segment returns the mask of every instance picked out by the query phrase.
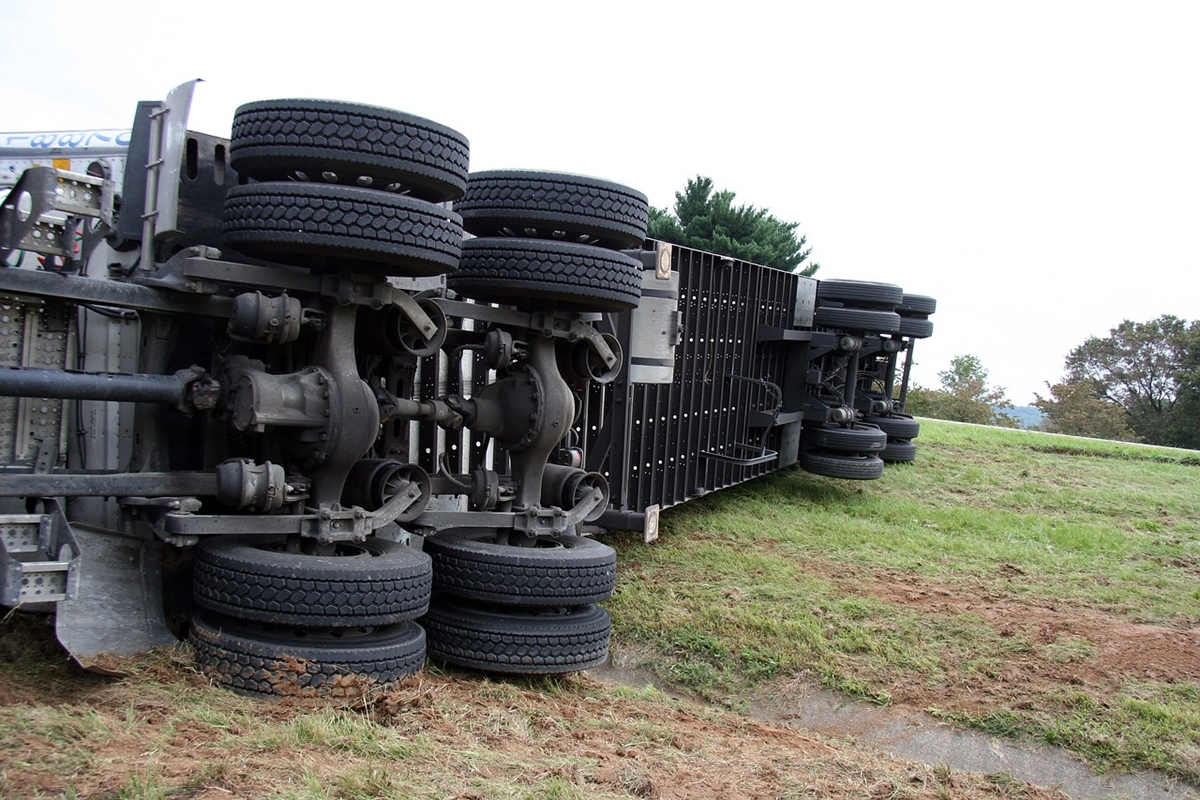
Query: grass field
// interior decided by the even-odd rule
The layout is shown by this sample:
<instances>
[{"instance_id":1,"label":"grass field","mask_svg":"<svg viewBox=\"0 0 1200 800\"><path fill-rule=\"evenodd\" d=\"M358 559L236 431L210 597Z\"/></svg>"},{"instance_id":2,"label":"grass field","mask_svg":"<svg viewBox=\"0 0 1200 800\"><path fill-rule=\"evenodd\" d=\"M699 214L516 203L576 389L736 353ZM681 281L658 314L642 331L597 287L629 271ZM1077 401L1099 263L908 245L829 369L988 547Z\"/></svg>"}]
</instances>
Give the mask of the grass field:
<instances>
[{"instance_id":1,"label":"grass field","mask_svg":"<svg viewBox=\"0 0 1200 800\"><path fill-rule=\"evenodd\" d=\"M619 552L618 590L611 602L617 646L644 654L651 669L709 705L677 701L652 690L613 688L584 675L552 680L495 681L471 673L428 669L416 679L338 709L262 703L212 688L192 668L184 647L129 661L121 678L82 674L68 663L40 619L19 614L0 623L0 795L7 797L543 798L674 797L1051 797L1005 775L979 776L899 762L863 748L748 719L740 710L804 680L877 703L926 709L965 726L1062 745L1110 771L1154 767L1191 781L1200 781L1200 454L924 421L917 463L889 468L882 480L850 484L791 470L667 511L658 542L644 546L636 536L609 535Z\"/></svg>"},{"instance_id":2,"label":"grass field","mask_svg":"<svg viewBox=\"0 0 1200 800\"><path fill-rule=\"evenodd\" d=\"M665 515L662 541L645 546L635 537L622 537L619 590L611 605L621 639L649 647L655 670L719 703L736 708L750 689L801 674L834 690L880 703L903 703L993 732L1031 737L1070 748L1104 769L1160 768L1194 781L1200 779L1200 454L924 420L917 463L888 468L883 480L853 484L791 471L698 500Z\"/></svg>"},{"instance_id":3,"label":"grass field","mask_svg":"<svg viewBox=\"0 0 1200 800\"><path fill-rule=\"evenodd\" d=\"M963 798L970 800L1063 797L1056 791L1033 788L1004 774L980 775L898 761L850 743L827 741L796 729L754 721L730 711L670 699L655 690L607 686L583 674L554 679L493 680L476 674L427 668L420 676L338 708L248 699L213 687L194 670L184 647L126 661L122 678L83 674L67 663L48 629L34 618L20 615L0 626L0 795L6 798L105 798L112 800L267 798L274 800L440 800L652 798Z\"/></svg>"}]
</instances>

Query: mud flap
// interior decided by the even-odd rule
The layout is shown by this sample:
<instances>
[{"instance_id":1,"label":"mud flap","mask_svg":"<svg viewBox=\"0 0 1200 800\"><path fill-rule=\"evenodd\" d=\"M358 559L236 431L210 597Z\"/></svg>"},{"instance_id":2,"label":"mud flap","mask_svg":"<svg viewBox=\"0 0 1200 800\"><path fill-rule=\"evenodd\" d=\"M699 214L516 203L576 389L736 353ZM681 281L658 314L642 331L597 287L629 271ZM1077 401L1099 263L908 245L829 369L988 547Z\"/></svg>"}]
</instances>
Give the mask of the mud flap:
<instances>
[{"instance_id":1,"label":"mud flap","mask_svg":"<svg viewBox=\"0 0 1200 800\"><path fill-rule=\"evenodd\" d=\"M96 671L106 671L104 655L127 656L176 643L177 639L167 627L163 610L162 581L162 544L93 530L76 524L72 526L81 554L76 597L58 603L56 625L58 640L83 668Z\"/></svg>"}]
</instances>

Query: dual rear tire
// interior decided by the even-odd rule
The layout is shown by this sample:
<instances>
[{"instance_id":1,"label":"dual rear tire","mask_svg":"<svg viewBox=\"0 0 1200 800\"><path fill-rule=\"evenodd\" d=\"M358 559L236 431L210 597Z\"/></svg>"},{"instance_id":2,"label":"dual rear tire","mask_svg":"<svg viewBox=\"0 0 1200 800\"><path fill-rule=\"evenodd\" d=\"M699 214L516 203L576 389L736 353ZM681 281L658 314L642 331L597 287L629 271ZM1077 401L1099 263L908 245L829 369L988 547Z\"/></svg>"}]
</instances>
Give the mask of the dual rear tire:
<instances>
[{"instance_id":1,"label":"dual rear tire","mask_svg":"<svg viewBox=\"0 0 1200 800\"><path fill-rule=\"evenodd\" d=\"M479 531L447 531L426 539L426 549L433 559L435 595L429 611L421 621L427 632L429 657L442 663L490 672L522 674L554 674L581 670L601 665L607 658L612 621L607 611L596 604L611 596L615 583L616 553L610 546L585 537L565 535L539 538L531 548L497 543L494 535Z\"/></svg>"},{"instance_id":2,"label":"dual rear tire","mask_svg":"<svg viewBox=\"0 0 1200 800\"><path fill-rule=\"evenodd\" d=\"M197 550L193 597L202 610L193 617L190 634L198 666L210 677L227 688L254 695L287 695L354 696L370 685L385 684L416 673L424 662L426 636L413 621L428 609L432 583L432 564L428 555L395 542L371 538L361 543L339 543L333 555L311 555L289 549L285 537L221 536L202 541Z\"/></svg>"},{"instance_id":3,"label":"dual rear tire","mask_svg":"<svg viewBox=\"0 0 1200 800\"><path fill-rule=\"evenodd\" d=\"M467 231L479 238L465 240L458 272L447 278L447 287L477 301L502 303L525 309L557 308L585 312L616 312L636 308L641 296L642 262L618 250L639 246L647 233L649 200L636 190L600 179L568 174L531 171L491 171L469 175L465 196L454 205Z\"/></svg>"},{"instance_id":4,"label":"dual rear tire","mask_svg":"<svg viewBox=\"0 0 1200 800\"><path fill-rule=\"evenodd\" d=\"M886 447L887 435L877 427L859 423L842 426L828 424L805 426L802 432L802 449L799 460L801 468L811 473L836 478L856 480L872 480L883 476L884 463L880 456Z\"/></svg>"},{"instance_id":5,"label":"dual rear tire","mask_svg":"<svg viewBox=\"0 0 1200 800\"><path fill-rule=\"evenodd\" d=\"M457 268L463 234L461 217L437 205L461 197L466 187L469 152L467 138L446 126L392 109L323 100L271 100L242 105L235 114L230 145L230 163L242 178L254 181L229 190L224 207L224 242L253 258L320 271L419 277L446 274Z\"/></svg>"},{"instance_id":6,"label":"dual rear tire","mask_svg":"<svg viewBox=\"0 0 1200 800\"><path fill-rule=\"evenodd\" d=\"M911 440L917 438L920 428L919 423L910 416L902 414L891 414L889 415L873 415L866 418L867 422L875 425L887 434L887 443L881 454L884 461L890 463L909 463L916 459L917 447Z\"/></svg>"}]
</instances>

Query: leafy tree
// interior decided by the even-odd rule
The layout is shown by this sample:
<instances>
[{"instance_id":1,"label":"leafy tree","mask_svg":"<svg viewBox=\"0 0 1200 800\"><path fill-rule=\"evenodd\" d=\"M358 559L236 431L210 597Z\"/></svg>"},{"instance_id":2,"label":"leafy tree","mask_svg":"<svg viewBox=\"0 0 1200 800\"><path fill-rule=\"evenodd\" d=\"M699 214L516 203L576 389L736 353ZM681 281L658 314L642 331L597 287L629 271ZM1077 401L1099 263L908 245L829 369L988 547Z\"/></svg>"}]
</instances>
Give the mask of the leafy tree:
<instances>
[{"instance_id":1,"label":"leafy tree","mask_svg":"<svg viewBox=\"0 0 1200 800\"><path fill-rule=\"evenodd\" d=\"M1125 412L1120 406L1099 396L1098 388L1091 380L1080 383L1060 383L1052 386L1048 384L1050 395L1047 399L1035 393L1034 406L1041 410L1045 415L1040 427L1046 431L1100 439L1137 442L1139 438L1129 426Z\"/></svg>"},{"instance_id":2,"label":"leafy tree","mask_svg":"<svg viewBox=\"0 0 1200 800\"><path fill-rule=\"evenodd\" d=\"M807 260L812 248L806 247L806 237L795 235L799 223L782 221L770 214L768 209L745 205L734 205L735 192L727 190L713 192L714 183L710 177L699 176L689 180L683 192L676 192L675 212L651 207L649 225L650 237L781 269L813 275L820 265Z\"/></svg>"},{"instance_id":3,"label":"leafy tree","mask_svg":"<svg viewBox=\"0 0 1200 800\"><path fill-rule=\"evenodd\" d=\"M1200 450L1200 322L1193 322L1181 343L1181 363L1176 375L1177 393L1176 402L1167 430L1167 442L1173 446Z\"/></svg>"},{"instance_id":4,"label":"leafy tree","mask_svg":"<svg viewBox=\"0 0 1200 800\"><path fill-rule=\"evenodd\" d=\"M1018 427L1018 421L1002 411L1013 407L1003 387L987 387L988 373L978 358L972 355L960 355L952 359L949 369L938 373L942 389L911 388L906 398L905 411L914 415L978 424L1008 427Z\"/></svg>"},{"instance_id":5,"label":"leafy tree","mask_svg":"<svg viewBox=\"0 0 1200 800\"><path fill-rule=\"evenodd\" d=\"M1098 399L1123 409L1129 429L1149 443L1197 447L1196 427L1200 426L1200 335L1200 322L1187 322L1169 314L1157 319L1141 323L1125 320L1105 337L1090 337L1066 357L1064 383L1088 387Z\"/></svg>"}]
</instances>

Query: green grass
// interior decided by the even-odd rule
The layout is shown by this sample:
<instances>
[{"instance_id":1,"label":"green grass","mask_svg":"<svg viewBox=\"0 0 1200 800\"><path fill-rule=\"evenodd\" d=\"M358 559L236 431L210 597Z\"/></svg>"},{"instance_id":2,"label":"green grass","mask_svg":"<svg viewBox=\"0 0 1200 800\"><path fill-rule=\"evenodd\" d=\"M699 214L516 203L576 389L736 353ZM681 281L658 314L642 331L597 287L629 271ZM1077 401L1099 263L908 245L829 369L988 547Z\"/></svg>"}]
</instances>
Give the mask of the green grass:
<instances>
[{"instance_id":1,"label":"green grass","mask_svg":"<svg viewBox=\"0 0 1200 800\"><path fill-rule=\"evenodd\" d=\"M239 736L249 736L263 750L286 753L299 748L313 746L332 753L340 753L370 758L401 759L430 754L431 745L425 737L409 738L394 730L376 725L369 716L344 709L326 708L294 719L283 725L272 723L261 727L261 733L254 730L239 732Z\"/></svg>"},{"instance_id":2,"label":"green grass","mask_svg":"<svg viewBox=\"0 0 1200 800\"><path fill-rule=\"evenodd\" d=\"M1020 713L1006 707L980 714L942 713L945 718L963 722L1001 736L1025 736L1086 754L1107 768L1123 770L1153 768L1195 779L1196 767L1200 762L1200 689L1194 684L1160 684L1131 682L1103 699L1077 689L1065 689L1045 695L1040 708Z\"/></svg>"},{"instance_id":3,"label":"green grass","mask_svg":"<svg viewBox=\"0 0 1200 800\"><path fill-rule=\"evenodd\" d=\"M618 637L651 649L653 669L710 699L736 706L747 687L799 673L850 696L887 703L902 686L909 696L951 696L963 681L999 681L1013 663L1084 665L1097 651L1085 637L1063 635L1043 642L1018 626L1011 631L968 608L945 614L871 593L870 582L881 580L916 593L932 586L947 596L994 598L1012 607L1033 606L1108 615L1122 621L1185 629L1200 625L1200 453L923 421L917 463L889 467L882 480L860 483L834 481L791 469L664 512L660 540L647 546L634 535L615 537L620 557L618 591L610 603ZM988 712L956 715L991 731L1000 727L1071 748L1106 768L1154 767L1200 779L1200 731L1191 682L1139 701L1136 689L1107 686L1070 687L1045 679L1046 694L1028 708L1008 707L1004 697ZM1076 695L1085 696L1120 735L1083 725Z\"/></svg>"}]
</instances>

